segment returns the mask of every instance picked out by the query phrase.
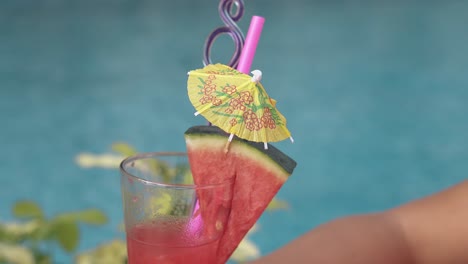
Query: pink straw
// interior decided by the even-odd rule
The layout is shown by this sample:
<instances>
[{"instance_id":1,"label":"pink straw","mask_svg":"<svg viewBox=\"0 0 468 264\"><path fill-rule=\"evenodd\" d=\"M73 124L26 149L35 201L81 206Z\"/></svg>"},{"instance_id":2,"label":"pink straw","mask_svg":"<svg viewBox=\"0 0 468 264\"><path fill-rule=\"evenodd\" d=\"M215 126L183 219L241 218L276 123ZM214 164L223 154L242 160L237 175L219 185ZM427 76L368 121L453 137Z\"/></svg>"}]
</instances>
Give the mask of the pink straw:
<instances>
[{"instance_id":1,"label":"pink straw","mask_svg":"<svg viewBox=\"0 0 468 264\"><path fill-rule=\"evenodd\" d=\"M259 16L253 16L248 30L243 49L242 50L237 68L237 70L243 73L248 74L250 73L250 68L254 58L258 42L259 41L265 19Z\"/></svg>"}]
</instances>

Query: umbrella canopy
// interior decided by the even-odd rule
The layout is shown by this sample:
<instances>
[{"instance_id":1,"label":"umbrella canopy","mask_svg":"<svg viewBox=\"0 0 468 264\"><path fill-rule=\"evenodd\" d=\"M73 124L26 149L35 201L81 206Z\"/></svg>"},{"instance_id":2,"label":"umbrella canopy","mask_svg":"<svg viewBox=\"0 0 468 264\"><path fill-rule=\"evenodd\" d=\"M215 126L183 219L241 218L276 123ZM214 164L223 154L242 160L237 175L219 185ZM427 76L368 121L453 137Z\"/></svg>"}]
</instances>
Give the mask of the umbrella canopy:
<instances>
[{"instance_id":1,"label":"umbrella canopy","mask_svg":"<svg viewBox=\"0 0 468 264\"><path fill-rule=\"evenodd\" d=\"M238 71L228 66L221 64L210 64L201 69L190 71L187 84L189 99L197 111L195 115L201 114L211 123L231 134L230 139L234 135L247 140L257 142L277 142L288 138L292 139L291 135L286 126L286 120L276 107L276 101L270 98L260 82L261 76L261 72L257 70L253 71L253 77Z\"/></svg>"}]
</instances>

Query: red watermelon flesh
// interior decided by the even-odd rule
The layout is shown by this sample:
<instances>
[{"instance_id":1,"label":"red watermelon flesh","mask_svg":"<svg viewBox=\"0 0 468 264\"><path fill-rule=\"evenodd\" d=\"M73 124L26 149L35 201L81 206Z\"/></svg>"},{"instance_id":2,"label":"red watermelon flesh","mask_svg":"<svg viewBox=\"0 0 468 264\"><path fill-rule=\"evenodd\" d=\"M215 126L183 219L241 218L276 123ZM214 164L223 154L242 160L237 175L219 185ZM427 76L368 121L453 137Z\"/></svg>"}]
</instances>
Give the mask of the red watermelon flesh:
<instances>
[{"instance_id":1,"label":"red watermelon flesh","mask_svg":"<svg viewBox=\"0 0 468 264\"><path fill-rule=\"evenodd\" d=\"M200 184L208 184L218 183L229 179L234 180L234 188L230 215L219 244L217 258L220 264L226 262L242 240L258 219L281 187L291 174L296 164L293 160L272 146L265 150L262 143L256 143L236 138L228 145L227 136L222 130L214 126L197 126L189 129L185 134L187 149L191 168L195 183ZM216 221L216 216L212 212L222 205L208 204L212 201L220 200L202 194L198 194L204 220L210 222Z\"/></svg>"}]
</instances>

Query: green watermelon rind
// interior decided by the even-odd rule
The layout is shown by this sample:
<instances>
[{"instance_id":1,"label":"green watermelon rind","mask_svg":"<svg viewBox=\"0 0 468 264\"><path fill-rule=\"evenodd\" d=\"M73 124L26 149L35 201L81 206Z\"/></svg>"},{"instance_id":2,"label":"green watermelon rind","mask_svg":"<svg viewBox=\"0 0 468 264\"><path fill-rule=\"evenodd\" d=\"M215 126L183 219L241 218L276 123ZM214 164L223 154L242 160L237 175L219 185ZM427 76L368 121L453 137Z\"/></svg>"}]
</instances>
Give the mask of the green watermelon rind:
<instances>
[{"instance_id":1,"label":"green watermelon rind","mask_svg":"<svg viewBox=\"0 0 468 264\"><path fill-rule=\"evenodd\" d=\"M297 164L293 159L288 156L272 145L268 143L268 147L266 150L263 143L249 141L244 139L239 138L236 135L229 144L235 144L240 143L243 147L242 151L250 152L252 158L266 157L280 168L285 172L287 176L291 175L293 171ZM218 138L226 141L226 144L228 144L228 138L229 134L224 131L216 126L193 126L188 129L185 133L186 137L204 137L208 140ZM205 147L209 148L210 144Z\"/></svg>"}]
</instances>

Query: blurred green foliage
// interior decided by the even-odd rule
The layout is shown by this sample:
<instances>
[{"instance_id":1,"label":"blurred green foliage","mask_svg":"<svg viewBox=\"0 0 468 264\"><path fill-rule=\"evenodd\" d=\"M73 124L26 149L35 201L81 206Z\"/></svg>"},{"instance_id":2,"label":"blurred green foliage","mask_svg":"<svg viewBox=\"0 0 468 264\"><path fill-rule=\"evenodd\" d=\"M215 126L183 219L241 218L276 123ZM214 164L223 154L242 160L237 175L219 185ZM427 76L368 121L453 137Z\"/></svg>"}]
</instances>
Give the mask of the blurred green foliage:
<instances>
[{"instance_id":1,"label":"blurred green foliage","mask_svg":"<svg viewBox=\"0 0 468 264\"><path fill-rule=\"evenodd\" d=\"M100 209L90 209L60 213L51 217L46 217L43 210L35 201L23 200L12 204L12 214L16 220L12 222L4 222L0 220L0 264L49 264L56 263L52 249L57 246L68 254L72 255L74 264L127 264L126 242L120 239L115 239L101 244L85 252L76 252L80 239L80 225L84 224L96 226L102 226L108 222L107 216ZM136 154L137 150L126 143L116 143L111 146L112 154L95 155L89 154L79 154L76 159L77 164L84 168L94 167L108 169L117 169L121 160L126 157ZM172 167L163 162L156 161L151 166L151 170L159 170L168 180L172 177L183 177L183 182L190 183L192 178L188 167L180 166ZM257 247L246 236L232 256L232 260L240 263L250 259L258 257L260 253ZM266 210L273 211L289 208L287 202L274 198Z\"/></svg>"},{"instance_id":2,"label":"blurred green foliage","mask_svg":"<svg viewBox=\"0 0 468 264\"><path fill-rule=\"evenodd\" d=\"M12 207L12 213L15 219L15 222L0 222L0 263L17 264L27 264L31 263L44 264L55 263L50 249L54 246L58 245L61 249L68 253L73 253L77 248L80 238L79 224L85 224L99 226L107 223L108 219L104 213L97 209L89 209L71 212L60 213L50 218L46 217L43 211L38 204L33 201L23 200L15 203Z\"/></svg>"}]
</instances>

